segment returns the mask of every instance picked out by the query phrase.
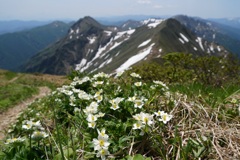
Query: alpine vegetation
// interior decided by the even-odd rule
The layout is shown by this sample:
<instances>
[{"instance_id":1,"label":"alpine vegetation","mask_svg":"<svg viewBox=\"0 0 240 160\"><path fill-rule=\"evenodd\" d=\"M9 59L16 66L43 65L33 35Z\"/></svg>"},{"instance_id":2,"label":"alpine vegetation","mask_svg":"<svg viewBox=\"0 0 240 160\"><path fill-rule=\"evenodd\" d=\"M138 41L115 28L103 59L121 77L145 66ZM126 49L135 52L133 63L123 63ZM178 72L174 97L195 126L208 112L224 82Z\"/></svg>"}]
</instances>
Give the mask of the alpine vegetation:
<instances>
[{"instance_id":1,"label":"alpine vegetation","mask_svg":"<svg viewBox=\"0 0 240 160\"><path fill-rule=\"evenodd\" d=\"M142 76L134 72L128 71L119 73L116 75L109 75L101 72L94 75L90 75L83 77L77 74L72 78L72 82L57 89L49 96L32 104L29 109L20 115L16 124L11 127L6 140L2 147L0 154L1 159L112 159L198 159L223 158L221 153L219 153L219 149L228 149L226 156L238 157L236 150L240 145L233 141L233 137L237 138L238 132L226 126L227 121L232 127L236 127L237 116L233 113L232 119L222 117L225 111L223 108L211 108L204 102L197 99L192 99L186 95L176 92L172 92L169 86L163 82L158 80L148 81L143 81ZM228 132L224 132L223 128L228 129ZM239 112L236 110L231 110L235 113ZM232 144L229 149L228 142ZM218 124L218 128L213 127ZM231 137L226 140L226 136ZM228 103L229 106L234 103Z\"/></svg>"}]
</instances>

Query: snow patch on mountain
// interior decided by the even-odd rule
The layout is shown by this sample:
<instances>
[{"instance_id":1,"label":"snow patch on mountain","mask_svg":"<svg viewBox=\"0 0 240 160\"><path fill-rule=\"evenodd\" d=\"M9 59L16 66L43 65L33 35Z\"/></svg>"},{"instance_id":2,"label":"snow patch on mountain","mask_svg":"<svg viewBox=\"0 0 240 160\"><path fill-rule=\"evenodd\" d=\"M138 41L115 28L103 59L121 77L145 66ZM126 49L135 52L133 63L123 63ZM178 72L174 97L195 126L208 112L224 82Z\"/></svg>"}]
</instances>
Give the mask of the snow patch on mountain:
<instances>
[{"instance_id":1,"label":"snow patch on mountain","mask_svg":"<svg viewBox=\"0 0 240 160\"><path fill-rule=\"evenodd\" d=\"M76 29L76 34L80 33L79 32L79 28Z\"/></svg>"},{"instance_id":2,"label":"snow patch on mountain","mask_svg":"<svg viewBox=\"0 0 240 160\"><path fill-rule=\"evenodd\" d=\"M98 50L97 53L96 53L94 58L90 61L83 67L77 68L80 69L81 72L85 71L87 69L91 66L93 61L98 58L99 58L101 54L102 54L105 49L106 51L107 46L112 43L112 38L109 43L108 43L104 46L103 47L100 45ZM93 64L96 65L96 64L97 63Z\"/></svg>"},{"instance_id":3,"label":"snow patch on mountain","mask_svg":"<svg viewBox=\"0 0 240 160\"><path fill-rule=\"evenodd\" d=\"M129 36L135 32L135 29L133 29L129 30L120 32L117 32L117 34L114 38L114 40L116 40L120 38L125 35Z\"/></svg>"},{"instance_id":4,"label":"snow patch on mountain","mask_svg":"<svg viewBox=\"0 0 240 160\"><path fill-rule=\"evenodd\" d=\"M153 18L146 20L142 21L143 26L144 25L146 25L151 29L152 28L156 28L160 23L164 21L163 19L154 19Z\"/></svg>"},{"instance_id":5,"label":"snow patch on mountain","mask_svg":"<svg viewBox=\"0 0 240 160\"><path fill-rule=\"evenodd\" d=\"M71 28L69 34L73 34L74 32L73 28L72 30Z\"/></svg>"},{"instance_id":6,"label":"snow patch on mountain","mask_svg":"<svg viewBox=\"0 0 240 160\"><path fill-rule=\"evenodd\" d=\"M181 33L180 34L180 35L183 39L185 42L189 42L188 38L184 35Z\"/></svg>"},{"instance_id":7,"label":"snow patch on mountain","mask_svg":"<svg viewBox=\"0 0 240 160\"><path fill-rule=\"evenodd\" d=\"M118 68L117 67L116 72L120 72L125 70L129 68L129 67L143 59L149 54L151 53L152 47L156 44L154 43L152 44L147 48L143 50L139 53L138 54L133 56L130 58Z\"/></svg>"},{"instance_id":8,"label":"snow patch on mountain","mask_svg":"<svg viewBox=\"0 0 240 160\"><path fill-rule=\"evenodd\" d=\"M137 47L139 48L145 46L152 40L150 39L148 40L147 40L142 43Z\"/></svg>"},{"instance_id":9,"label":"snow patch on mountain","mask_svg":"<svg viewBox=\"0 0 240 160\"><path fill-rule=\"evenodd\" d=\"M181 43L184 44L185 43L184 40L183 40L180 38L178 38Z\"/></svg>"},{"instance_id":10,"label":"snow patch on mountain","mask_svg":"<svg viewBox=\"0 0 240 160\"><path fill-rule=\"evenodd\" d=\"M110 31L106 31L106 30L103 32L107 34L107 36L111 36L112 32Z\"/></svg>"},{"instance_id":11,"label":"snow patch on mountain","mask_svg":"<svg viewBox=\"0 0 240 160\"><path fill-rule=\"evenodd\" d=\"M112 60L112 58L109 59L101 64L98 68L99 69L110 63Z\"/></svg>"},{"instance_id":12,"label":"snow patch on mountain","mask_svg":"<svg viewBox=\"0 0 240 160\"><path fill-rule=\"evenodd\" d=\"M83 58L80 63L81 64L77 64L75 70L79 70L87 63L87 59L85 59Z\"/></svg>"},{"instance_id":13,"label":"snow patch on mountain","mask_svg":"<svg viewBox=\"0 0 240 160\"><path fill-rule=\"evenodd\" d=\"M115 42L113 46L109 49L109 51L112 50L118 46L125 41L126 40L119 42Z\"/></svg>"},{"instance_id":14,"label":"snow patch on mountain","mask_svg":"<svg viewBox=\"0 0 240 160\"><path fill-rule=\"evenodd\" d=\"M87 37L87 39L88 39L90 44L93 44L95 41L97 37L93 36L95 37Z\"/></svg>"},{"instance_id":15,"label":"snow patch on mountain","mask_svg":"<svg viewBox=\"0 0 240 160\"><path fill-rule=\"evenodd\" d=\"M204 52L204 48L202 44L202 38L201 37L197 37L196 42L198 42L200 47L201 47L201 48Z\"/></svg>"},{"instance_id":16,"label":"snow patch on mountain","mask_svg":"<svg viewBox=\"0 0 240 160\"><path fill-rule=\"evenodd\" d=\"M212 44L210 47L210 49L213 53L214 52L214 48Z\"/></svg>"}]
</instances>

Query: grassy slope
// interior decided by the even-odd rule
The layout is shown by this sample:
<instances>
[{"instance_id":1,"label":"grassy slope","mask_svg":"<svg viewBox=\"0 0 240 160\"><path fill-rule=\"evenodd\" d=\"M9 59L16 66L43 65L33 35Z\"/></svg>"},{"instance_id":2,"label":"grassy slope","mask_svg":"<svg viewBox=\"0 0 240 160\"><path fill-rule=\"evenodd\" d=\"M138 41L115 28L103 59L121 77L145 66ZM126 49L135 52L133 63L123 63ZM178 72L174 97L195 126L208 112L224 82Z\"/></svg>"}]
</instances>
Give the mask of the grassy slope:
<instances>
[{"instance_id":1,"label":"grassy slope","mask_svg":"<svg viewBox=\"0 0 240 160\"><path fill-rule=\"evenodd\" d=\"M132 84L141 81L140 79L134 79L125 76L121 79L105 79L106 84L97 88L89 86L89 83L83 86L88 92L103 88L104 101L99 103L99 109L104 110L108 118L98 120L97 125L105 128L110 140L111 145L109 147L110 152L117 158L124 157L129 154L128 159L135 156L140 158L139 154L158 159L238 159L240 156L239 150L240 146L239 129L239 112L237 109L239 102L239 95L236 91L237 89L225 88L227 89L193 85L179 85L169 86L171 93L162 94L160 89L155 90L161 93L151 96L153 90L146 83L141 87L137 87ZM29 144L24 142L25 146L18 151L7 150L9 154L14 157L16 155L22 156L25 154L36 158L37 154L47 155L52 158L59 159L64 156L68 159L73 159L80 157L88 159L88 156L96 158L91 144L92 138L97 137L97 130L86 127L85 117L81 117L81 114L72 113L74 107L69 104L69 98L67 94L56 94L32 105L29 110L22 114L17 125L13 129L15 136L23 136L25 133L21 131L21 127L24 120L32 118L39 121L40 119L50 137L38 143L32 143L33 147L37 148L32 153L28 152ZM156 121L153 129L149 128L145 130L146 133L141 137L137 131L131 130L127 132L124 130L131 128L132 119L128 109L130 109L131 103L127 102L127 97L135 95L134 93L146 96L150 96L142 110L144 112L152 113L160 109L172 114L174 118L166 124L160 123ZM125 98L124 106L120 104L120 112L108 109L111 105L107 102L112 97L116 98L117 95ZM82 109L92 101L81 101L76 95L76 103L79 103ZM45 152L49 145L54 148L48 151L50 152ZM62 91L72 90L72 88L65 87ZM82 87L74 83L76 88ZM93 78L91 83L95 83ZM199 93L204 93L200 96L199 97ZM118 121L121 116L123 119ZM123 149L118 152L119 148Z\"/></svg>"},{"instance_id":2,"label":"grassy slope","mask_svg":"<svg viewBox=\"0 0 240 160\"><path fill-rule=\"evenodd\" d=\"M2 111L13 105L14 105L33 95L38 93L38 87L41 86L47 86L52 89L56 88L56 87L61 85L67 81L66 77L61 76L45 75L41 74L37 75L31 74L24 74L12 72L4 70L0 70L0 111Z\"/></svg>"}]
</instances>

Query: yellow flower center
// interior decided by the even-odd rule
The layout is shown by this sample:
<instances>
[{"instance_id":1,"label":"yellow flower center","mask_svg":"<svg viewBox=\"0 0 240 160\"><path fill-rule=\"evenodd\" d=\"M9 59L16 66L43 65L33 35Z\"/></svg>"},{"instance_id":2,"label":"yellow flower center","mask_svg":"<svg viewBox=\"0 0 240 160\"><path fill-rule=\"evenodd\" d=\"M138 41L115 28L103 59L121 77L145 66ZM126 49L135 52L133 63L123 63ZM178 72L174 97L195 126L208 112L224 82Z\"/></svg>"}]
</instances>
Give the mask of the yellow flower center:
<instances>
[{"instance_id":1,"label":"yellow flower center","mask_svg":"<svg viewBox=\"0 0 240 160\"><path fill-rule=\"evenodd\" d=\"M104 146L104 141L103 140L99 140L99 144L101 147Z\"/></svg>"},{"instance_id":2,"label":"yellow flower center","mask_svg":"<svg viewBox=\"0 0 240 160\"><path fill-rule=\"evenodd\" d=\"M167 118L167 115L163 115L162 118L165 122Z\"/></svg>"}]
</instances>

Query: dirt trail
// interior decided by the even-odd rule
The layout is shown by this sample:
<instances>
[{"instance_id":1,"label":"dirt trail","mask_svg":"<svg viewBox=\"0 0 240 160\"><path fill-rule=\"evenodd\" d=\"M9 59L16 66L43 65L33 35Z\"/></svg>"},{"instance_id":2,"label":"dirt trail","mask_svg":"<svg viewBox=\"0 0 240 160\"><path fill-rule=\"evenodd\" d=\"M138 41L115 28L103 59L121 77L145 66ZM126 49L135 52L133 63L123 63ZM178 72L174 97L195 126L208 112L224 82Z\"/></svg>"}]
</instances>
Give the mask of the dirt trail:
<instances>
[{"instance_id":1,"label":"dirt trail","mask_svg":"<svg viewBox=\"0 0 240 160\"><path fill-rule=\"evenodd\" d=\"M15 81L20 77L18 76L16 77L15 77L8 82L9 83L11 83Z\"/></svg>"},{"instance_id":2,"label":"dirt trail","mask_svg":"<svg viewBox=\"0 0 240 160\"><path fill-rule=\"evenodd\" d=\"M10 108L6 111L2 113L0 113L0 139L1 141L4 137L4 131L6 131L10 125L11 124L15 122L19 114L28 107L28 105L34 102L37 98L41 98L45 96L50 93L51 90L47 87L39 87L39 94L32 97L22 102L15 106Z\"/></svg>"}]
</instances>

